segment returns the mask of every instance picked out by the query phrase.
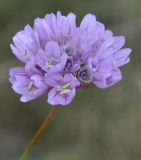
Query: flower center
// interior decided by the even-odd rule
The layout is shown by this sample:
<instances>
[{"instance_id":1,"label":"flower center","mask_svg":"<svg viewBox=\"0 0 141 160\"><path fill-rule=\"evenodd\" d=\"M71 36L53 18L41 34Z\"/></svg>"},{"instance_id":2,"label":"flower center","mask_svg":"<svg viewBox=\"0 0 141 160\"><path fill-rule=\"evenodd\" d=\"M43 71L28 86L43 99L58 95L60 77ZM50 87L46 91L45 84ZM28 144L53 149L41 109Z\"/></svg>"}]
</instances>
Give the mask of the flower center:
<instances>
[{"instance_id":1,"label":"flower center","mask_svg":"<svg viewBox=\"0 0 141 160\"><path fill-rule=\"evenodd\" d=\"M32 80L29 82L28 89L31 95L35 92L36 88L34 85L34 81Z\"/></svg>"},{"instance_id":2,"label":"flower center","mask_svg":"<svg viewBox=\"0 0 141 160\"><path fill-rule=\"evenodd\" d=\"M66 44L61 46L62 52L66 52L69 57L72 57L74 53L74 50L72 45Z\"/></svg>"},{"instance_id":3,"label":"flower center","mask_svg":"<svg viewBox=\"0 0 141 160\"><path fill-rule=\"evenodd\" d=\"M27 51L25 51L24 56L25 59L28 59L30 55L29 54Z\"/></svg>"},{"instance_id":4,"label":"flower center","mask_svg":"<svg viewBox=\"0 0 141 160\"><path fill-rule=\"evenodd\" d=\"M87 69L80 69L77 73L76 75L79 80L83 83L90 83L91 81L91 74L89 70Z\"/></svg>"},{"instance_id":5,"label":"flower center","mask_svg":"<svg viewBox=\"0 0 141 160\"><path fill-rule=\"evenodd\" d=\"M57 86L57 90L62 94L66 94L70 92L71 92L70 84L68 83L66 84L65 84L61 86Z\"/></svg>"},{"instance_id":6,"label":"flower center","mask_svg":"<svg viewBox=\"0 0 141 160\"><path fill-rule=\"evenodd\" d=\"M45 64L46 69L49 69L53 67L54 66L59 63L59 61L55 59L46 59Z\"/></svg>"},{"instance_id":7,"label":"flower center","mask_svg":"<svg viewBox=\"0 0 141 160\"><path fill-rule=\"evenodd\" d=\"M116 65L116 61L113 61L112 64L113 67L117 66Z\"/></svg>"}]
</instances>

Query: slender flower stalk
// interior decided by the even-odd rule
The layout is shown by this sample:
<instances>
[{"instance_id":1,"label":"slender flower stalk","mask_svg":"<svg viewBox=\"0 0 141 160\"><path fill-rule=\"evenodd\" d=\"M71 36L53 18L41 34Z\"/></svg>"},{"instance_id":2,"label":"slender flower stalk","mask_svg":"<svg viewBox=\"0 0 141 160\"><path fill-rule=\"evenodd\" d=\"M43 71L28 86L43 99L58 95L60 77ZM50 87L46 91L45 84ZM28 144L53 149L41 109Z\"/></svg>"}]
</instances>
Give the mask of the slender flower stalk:
<instances>
[{"instance_id":1,"label":"slender flower stalk","mask_svg":"<svg viewBox=\"0 0 141 160\"><path fill-rule=\"evenodd\" d=\"M57 114L60 109L60 107L53 107L47 116L45 120L42 124L41 126L38 130L29 144L22 155L20 159L21 160L26 160L27 157L31 150L32 150L33 146L40 137L42 133L43 133L46 128L47 130L47 128L54 118L56 114Z\"/></svg>"}]
</instances>

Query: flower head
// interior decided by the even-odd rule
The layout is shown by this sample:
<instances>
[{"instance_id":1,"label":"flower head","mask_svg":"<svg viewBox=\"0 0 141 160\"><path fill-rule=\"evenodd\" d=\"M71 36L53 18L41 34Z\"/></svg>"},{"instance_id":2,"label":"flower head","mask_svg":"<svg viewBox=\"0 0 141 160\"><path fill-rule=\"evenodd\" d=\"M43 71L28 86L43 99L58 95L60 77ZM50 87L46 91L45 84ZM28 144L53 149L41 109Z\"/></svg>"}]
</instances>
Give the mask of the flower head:
<instances>
[{"instance_id":1,"label":"flower head","mask_svg":"<svg viewBox=\"0 0 141 160\"><path fill-rule=\"evenodd\" d=\"M72 12L66 16L63 16L59 11L56 15L52 14L48 14L43 18L39 18L35 19L33 28L28 25L21 31L16 34L13 38L13 44L10 45L13 53L18 59L24 63L24 66L14 68L10 69L10 82L12 83L12 87L18 94L22 95L21 100L22 102L26 102L35 99L45 93L48 93L48 103L52 105L66 105L72 102L77 90L83 85L93 84L99 88L107 88L119 82L122 78L120 67L128 63L130 60L129 56L131 52L130 48L123 48L126 39L122 36L114 36L110 30L106 30L104 25L96 20L95 16L91 14L87 14L83 19L79 27L76 24L76 17Z\"/></svg>"}]
</instances>

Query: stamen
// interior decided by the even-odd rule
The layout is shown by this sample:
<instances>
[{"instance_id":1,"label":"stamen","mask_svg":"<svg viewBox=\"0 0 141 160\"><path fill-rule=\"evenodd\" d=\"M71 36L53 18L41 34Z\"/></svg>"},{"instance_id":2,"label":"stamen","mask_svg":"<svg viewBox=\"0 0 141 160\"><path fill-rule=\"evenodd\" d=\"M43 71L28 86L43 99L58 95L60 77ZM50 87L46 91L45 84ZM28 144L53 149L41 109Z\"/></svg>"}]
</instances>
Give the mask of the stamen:
<instances>
[{"instance_id":1,"label":"stamen","mask_svg":"<svg viewBox=\"0 0 141 160\"><path fill-rule=\"evenodd\" d=\"M45 65L46 69L50 69L51 68L57 64L59 63L59 61L55 59L48 59L45 61Z\"/></svg>"},{"instance_id":2,"label":"stamen","mask_svg":"<svg viewBox=\"0 0 141 160\"><path fill-rule=\"evenodd\" d=\"M72 57L73 55L74 49L72 48L75 48L68 44L64 44L66 45L62 45L61 48L62 52L66 52L69 57Z\"/></svg>"},{"instance_id":3,"label":"stamen","mask_svg":"<svg viewBox=\"0 0 141 160\"><path fill-rule=\"evenodd\" d=\"M70 87L70 84L68 83L62 86L63 89Z\"/></svg>"},{"instance_id":4,"label":"stamen","mask_svg":"<svg viewBox=\"0 0 141 160\"><path fill-rule=\"evenodd\" d=\"M34 86L34 82L32 81L30 81L28 87L29 92L32 96L35 91L36 89Z\"/></svg>"},{"instance_id":5,"label":"stamen","mask_svg":"<svg viewBox=\"0 0 141 160\"><path fill-rule=\"evenodd\" d=\"M112 64L113 67L117 66L116 65L116 61L113 61Z\"/></svg>"},{"instance_id":6,"label":"stamen","mask_svg":"<svg viewBox=\"0 0 141 160\"><path fill-rule=\"evenodd\" d=\"M45 62L45 65L46 69L51 68L52 68L53 65L52 65L50 60L47 59Z\"/></svg>"},{"instance_id":7,"label":"stamen","mask_svg":"<svg viewBox=\"0 0 141 160\"><path fill-rule=\"evenodd\" d=\"M29 53L26 51L25 50L24 57L26 59L30 58L29 57Z\"/></svg>"},{"instance_id":8,"label":"stamen","mask_svg":"<svg viewBox=\"0 0 141 160\"><path fill-rule=\"evenodd\" d=\"M69 83L63 85L61 86L57 86L57 90L62 94L66 94L70 92L71 92L70 85Z\"/></svg>"},{"instance_id":9,"label":"stamen","mask_svg":"<svg viewBox=\"0 0 141 160\"><path fill-rule=\"evenodd\" d=\"M28 86L28 90L31 90L33 86L33 83L35 82L31 81L30 81Z\"/></svg>"},{"instance_id":10,"label":"stamen","mask_svg":"<svg viewBox=\"0 0 141 160\"><path fill-rule=\"evenodd\" d=\"M69 89L65 89L60 92L62 94L66 94L72 91Z\"/></svg>"}]
</instances>

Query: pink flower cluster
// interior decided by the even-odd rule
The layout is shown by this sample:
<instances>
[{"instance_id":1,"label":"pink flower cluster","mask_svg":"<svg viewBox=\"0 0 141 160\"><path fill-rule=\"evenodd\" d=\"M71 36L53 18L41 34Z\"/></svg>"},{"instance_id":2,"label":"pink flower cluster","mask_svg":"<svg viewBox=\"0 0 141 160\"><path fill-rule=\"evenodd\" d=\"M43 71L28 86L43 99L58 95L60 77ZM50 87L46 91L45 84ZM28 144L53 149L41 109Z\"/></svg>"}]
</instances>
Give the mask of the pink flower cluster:
<instances>
[{"instance_id":1,"label":"pink flower cluster","mask_svg":"<svg viewBox=\"0 0 141 160\"><path fill-rule=\"evenodd\" d=\"M128 63L130 60L129 56L131 52L130 48L123 48L126 39L122 36L114 36L110 30L106 30L104 25L96 20L95 16L91 14L87 14L83 19L79 27L76 24L76 17L73 13L69 13L67 16L63 16L59 11L56 15L52 14L48 14L43 18L35 18L33 29L28 25L21 31L16 34L13 38L13 44L10 45L13 53L24 65L16 67L10 69L10 81L15 92L21 95L21 101L26 102L35 99L43 94L48 94L48 103L52 105L66 105L72 102L73 98L75 97L76 91L80 86L85 85L92 84L102 89L107 88L119 82L122 78L120 67Z\"/></svg>"}]
</instances>

